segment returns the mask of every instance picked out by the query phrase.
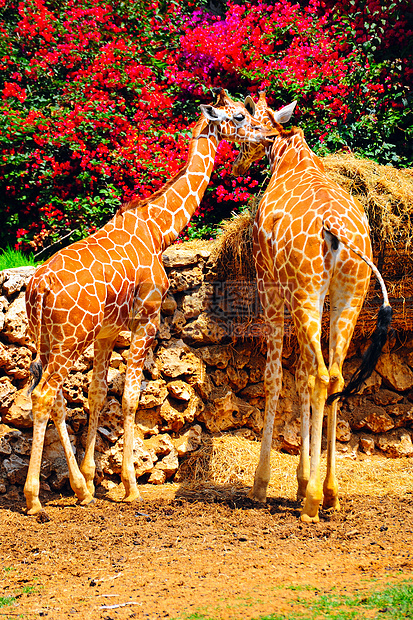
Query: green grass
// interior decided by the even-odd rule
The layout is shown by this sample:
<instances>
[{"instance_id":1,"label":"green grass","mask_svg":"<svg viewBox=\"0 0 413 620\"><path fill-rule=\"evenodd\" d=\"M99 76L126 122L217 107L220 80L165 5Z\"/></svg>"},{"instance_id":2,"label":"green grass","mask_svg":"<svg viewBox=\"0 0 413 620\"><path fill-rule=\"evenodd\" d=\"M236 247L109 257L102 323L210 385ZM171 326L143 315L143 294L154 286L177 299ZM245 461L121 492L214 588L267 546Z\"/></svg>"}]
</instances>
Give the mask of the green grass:
<instances>
[{"instance_id":1,"label":"green grass","mask_svg":"<svg viewBox=\"0 0 413 620\"><path fill-rule=\"evenodd\" d=\"M35 266L36 262L33 254L26 255L21 252L15 250L8 245L5 250L4 249L0 255L0 271L16 267Z\"/></svg>"},{"instance_id":2,"label":"green grass","mask_svg":"<svg viewBox=\"0 0 413 620\"><path fill-rule=\"evenodd\" d=\"M351 596L336 594L318 594L319 590L310 586L284 586L285 590L314 592L313 596L305 598L299 595L289 603L293 609L287 614L249 615L247 611L241 615L233 615L244 620L360 620L364 619L385 620L400 620L413 619L413 581L409 580L386 588L361 595ZM219 613L215 611L211 613L195 612L190 615L180 616L174 620L219 620ZM250 607L252 598L248 597L244 607Z\"/></svg>"},{"instance_id":3,"label":"green grass","mask_svg":"<svg viewBox=\"0 0 413 620\"><path fill-rule=\"evenodd\" d=\"M16 599L14 596L10 595L8 596L0 596L0 608L7 606L13 605L16 601Z\"/></svg>"}]
</instances>

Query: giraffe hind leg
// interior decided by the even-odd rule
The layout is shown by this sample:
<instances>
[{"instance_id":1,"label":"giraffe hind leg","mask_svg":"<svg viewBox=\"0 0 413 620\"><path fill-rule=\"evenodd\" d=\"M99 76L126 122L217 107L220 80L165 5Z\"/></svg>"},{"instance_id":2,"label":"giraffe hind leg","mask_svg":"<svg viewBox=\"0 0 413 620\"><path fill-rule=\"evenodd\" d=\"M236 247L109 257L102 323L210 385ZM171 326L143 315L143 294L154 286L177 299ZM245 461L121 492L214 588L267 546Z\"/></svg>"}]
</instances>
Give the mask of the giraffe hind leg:
<instances>
[{"instance_id":1,"label":"giraffe hind leg","mask_svg":"<svg viewBox=\"0 0 413 620\"><path fill-rule=\"evenodd\" d=\"M336 476L335 456L336 431L338 402L336 399L331 405L327 405L327 468L326 475L323 486L323 508L337 511L341 510L338 496L338 484ZM334 362L329 371L330 379L329 394L341 391L344 385L344 380L338 364Z\"/></svg>"}]
</instances>

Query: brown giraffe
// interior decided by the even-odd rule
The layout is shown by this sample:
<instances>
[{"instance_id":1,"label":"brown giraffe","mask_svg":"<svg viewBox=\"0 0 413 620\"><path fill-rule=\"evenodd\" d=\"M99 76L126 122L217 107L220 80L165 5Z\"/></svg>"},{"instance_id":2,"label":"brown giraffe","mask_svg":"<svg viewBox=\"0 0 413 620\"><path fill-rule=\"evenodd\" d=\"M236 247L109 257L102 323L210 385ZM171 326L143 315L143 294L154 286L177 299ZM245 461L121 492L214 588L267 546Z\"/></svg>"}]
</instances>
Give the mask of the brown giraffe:
<instances>
[{"instance_id":1,"label":"brown giraffe","mask_svg":"<svg viewBox=\"0 0 413 620\"><path fill-rule=\"evenodd\" d=\"M232 171L236 175L244 174L252 163L267 153L272 171L271 180L258 208L253 231L254 256L256 264L258 289L266 320L271 327L265 375L266 409L260 457L250 498L265 502L270 473L270 456L274 419L282 378L281 356L283 339L284 304L291 313L299 345L300 358L296 370L296 381L301 410L301 444L300 459L297 471L298 489L297 497L305 499L301 515L302 522L317 522L319 505L322 499L325 508L339 509L338 488L335 472L335 448L337 399L356 392L372 372L386 340L392 312L382 277L372 262L372 253L367 218L360 204L326 176L322 162L309 148L300 129L285 131L281 125L289 120L295 108L295 102L276 112L267 107L265 94L261 92L257 106L249 96L245 102L247 109L261 122L277 131L279 135L265 145L243 144ZM380 283L384 299L373 338L360 367L345 390L341 368L369 285L370 269L374 272ZM324 299L328 292L330 303L330 333L328 370L324 361L321 348L321 322ZM327 440L327 472L323 487L319 478L323 414L326 402L328 411ZM311 414L311 441L310 436L310 410Z\"/></svg>"},{"instance_id":2,"label":"brown giraffe","mask_svg":"<svg viewBox=\"0 0 413 620\"><path fill-rule=\"evenodd\" d=\"M67 458L71 486L81 504L86 505L93 501L95 468L94 451L99 413L107 393L107 371L115 340L120 330L131 329L131 341L122 404L124 419L124 446L121 478L125 488L125 501L130 502L139 498L133 460L134 419L139 399L141 375L146 353L154 338L158 327L160 306L169 286L162 262L162 253L178 236L200 203L213 169L215 153L220 139L261 141L271 133L250 116L242 104L232 101L222 89L217 89L219 94L216 106L201 105L202 115L194 129L187 162L180 172L161 189L144 201L134 200L121 208L107 224L94 234L60 251L37 269L27 289L26 300L30 334L37 347L37 356L31 367L35 379L31 389L34 421L32 451L24 490L29 515L43 510L39 499L39 477L46 424L51 416L56 426ZM89 393L90 416L85 455L80 470L71 447L65 421L66 410L62 390L62 383L77 358L94 341L94 368Z\"/></svg>"}]
</instances>

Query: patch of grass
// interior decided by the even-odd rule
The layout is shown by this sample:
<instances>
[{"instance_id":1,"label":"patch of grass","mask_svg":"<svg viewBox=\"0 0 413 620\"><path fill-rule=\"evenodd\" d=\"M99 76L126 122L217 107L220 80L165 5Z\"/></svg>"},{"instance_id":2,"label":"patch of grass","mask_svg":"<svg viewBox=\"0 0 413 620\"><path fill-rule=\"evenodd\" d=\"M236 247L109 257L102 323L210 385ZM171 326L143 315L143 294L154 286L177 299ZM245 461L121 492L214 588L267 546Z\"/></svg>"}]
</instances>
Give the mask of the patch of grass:
<instances>
[{"instance_id":1,"label":"patch of grass","mask_svg":"<svg viewBox=\"0 0 413 620\"><path fill-rule=\"evenodd\" d=\"M284 587L285 590L302 591L314 591L314 598L309 599L298 596L295 600L290 601L290 605L297 608L285 614L272 613L264 615L251 615L246 611L239 617L245 620L357 620L377 618L381 620L404 620L413 618L413 582L409 580L386 588L382 590L353 596L334 594L318 594L319 589L313 586L299 585L289 585ZM180 616L175 620L220 620L213 610L211 614L207 612L195 612L189 615ZM246 608L251 606L252 597L248 597L245 601Z\"/></svg>"},{"instance_id":2,"label":"patch of grass","mask_svg":"<svg viewBox=\"0 0 413 620\"><path fill-rule=\"evenodd\" d=\"M0 599L0 608L7 606L12 605L16 602L16 598L14 596L10 595L8 596L1 596Z\"/></svg>"},{"instance_id":3,"label":"patch of grass","mask_svg":"<svg viewBox=\"0 0 413 620\"><path fill-rule=\"evenodd\" d=\"M18 267L30 266L34 266L37 264L32 253L28 255L26 255L19 251L15 250L8 245L5 250L4 249L0 255L0 271L3 270Z\"/></svg>"}]
</instances>

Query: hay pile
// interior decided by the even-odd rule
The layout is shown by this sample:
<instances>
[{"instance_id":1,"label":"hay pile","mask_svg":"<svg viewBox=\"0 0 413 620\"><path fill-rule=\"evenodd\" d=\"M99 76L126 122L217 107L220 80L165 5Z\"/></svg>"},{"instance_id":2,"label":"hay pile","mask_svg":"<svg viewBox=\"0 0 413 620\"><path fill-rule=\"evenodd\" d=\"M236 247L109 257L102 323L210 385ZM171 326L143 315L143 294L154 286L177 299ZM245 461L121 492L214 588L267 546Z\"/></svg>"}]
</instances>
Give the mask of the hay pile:
<instances>
[{"instance_id":1,"label":"hay pile","mask_svg":"<svg viewBox=\"0 0 413 620\"><path fill-rule=\"evenodd\" d=\"M188 458L180 470L181 490L186 496L221 497L223 492L228 496L243 493L252 486L256 467L259 459L260 443L252 441L235 433L227 433L218 437L204 436L202 448ZM387 494L404 495L411 490L411 481L413 473L413 459L406 458L392 459L379 455L356 459L352 454L337 455L337 475L341 496L350 495L382 496ZM269 496L295 499L297 490L296 473L299 457L271 450L271 478L268 491ZM321 467L321 477L325 477L325 458L323 457Z\"/></svg>"},{"instance_id":2,"label":"hay pile","mask_svg":"<svg viewBox=\"0 0 413 620\"><path fill-rule=\"evenodd\" d=\"M393 328L399 331L413 331L413 308L410 300L413 296L413 170L399 170L391 166L384 166L370 160L358 158L348 153L340 153L322 158L328 176L361 202L369 219L375 264L379 267L386 283L394 311ZM257 198L241 214L226 222L222 228L222 233L217 239L214 253L215 269L218 279L255 281L255 271L252 253L252 227L259 200ZM362 336L370 335L374 329L378 307L381 303L375 279L373 276L365 304L357 325L356 334ZM324 319L323 332L328 333L327 319Z\"/></svg>"}]
</instances>

